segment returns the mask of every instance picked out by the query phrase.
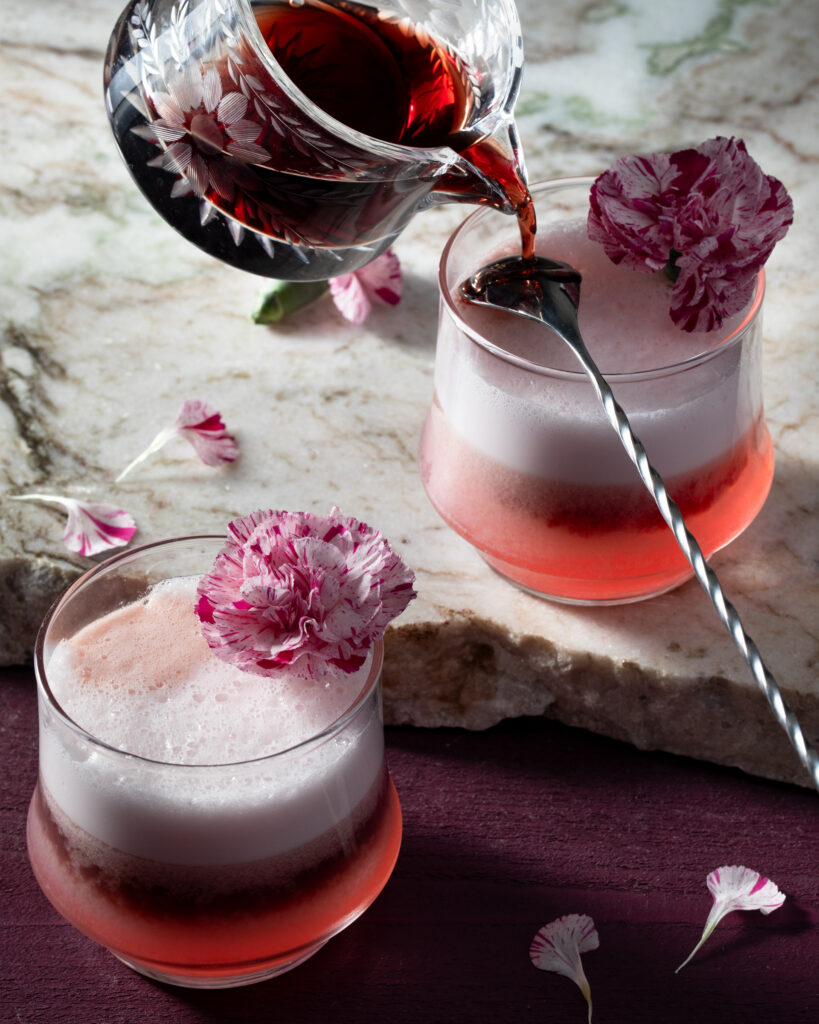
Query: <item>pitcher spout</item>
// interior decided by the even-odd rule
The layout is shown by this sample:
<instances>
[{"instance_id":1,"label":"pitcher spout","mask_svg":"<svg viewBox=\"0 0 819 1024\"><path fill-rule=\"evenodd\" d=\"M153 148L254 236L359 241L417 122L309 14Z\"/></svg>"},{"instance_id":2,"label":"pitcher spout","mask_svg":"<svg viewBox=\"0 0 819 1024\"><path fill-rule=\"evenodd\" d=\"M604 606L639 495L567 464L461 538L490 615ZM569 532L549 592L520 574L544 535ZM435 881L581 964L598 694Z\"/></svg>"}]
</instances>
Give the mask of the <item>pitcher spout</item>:
<instances>
[{"instance_id":1,"label":"pitcher spout","mask_svg":"<svg viewBox=\"0 0 819 1024\"><path fill-rule=\"evenodd\" d=\"M454 160L443 168L433 190L426 198L423 206L433 206L452 202L481 203L493 206L504 213L518 215L525 204L531 201L522 151L514 121L506 120L490 135L482 137L461 149Z\"/></svg>"}]
</instances>

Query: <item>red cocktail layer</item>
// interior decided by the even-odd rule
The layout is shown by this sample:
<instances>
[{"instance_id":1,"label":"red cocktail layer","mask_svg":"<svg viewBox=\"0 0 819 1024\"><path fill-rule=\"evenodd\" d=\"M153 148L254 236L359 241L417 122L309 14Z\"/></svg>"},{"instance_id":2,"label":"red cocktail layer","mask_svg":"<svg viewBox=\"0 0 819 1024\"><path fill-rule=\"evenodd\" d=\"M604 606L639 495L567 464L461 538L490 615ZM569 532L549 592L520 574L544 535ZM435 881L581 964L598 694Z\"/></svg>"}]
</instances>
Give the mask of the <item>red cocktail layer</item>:
<instances>
[{"instance_id":1,"label":"red cocktail layer","mask_svg":"<svg viewBox=\"0 0 819 1024\"><path fill-rule=\"evenodd\" d=\"M475 450L452 427L435 400L427 418L421 442L420 466L423 483L435 508L453 529L481 551L488 563L520 585L566 601L626 600L668 589L691 575L691 568L634 469L634 484L601 485L552 480L515 470ZM739 442L718 457L690 472L664 478L667 490L681 510L689 528L708 556L728 543L750 523L765 501L773 475L773 449L765 423L760 418Z\"/></svg>"},{"instance_id":2,"label":"red cocktail layer","mask_svg":"<svg viewBox=\"0 0 819 1024\"><path fill-rule=\"evenodd\" d=\"M314 950L361 913L384 887L397 858L401 836L401 814L395 789L385 770L349 817L317 839L281 854L247 863L199 866L193 849L190 864L161 863L124 853L87 834L67 818L39 784L27 817L29 852L37 880L50 901L76 928L136 966L184 979L235 977L285 965Z\"/></svg>"}]
</instances>

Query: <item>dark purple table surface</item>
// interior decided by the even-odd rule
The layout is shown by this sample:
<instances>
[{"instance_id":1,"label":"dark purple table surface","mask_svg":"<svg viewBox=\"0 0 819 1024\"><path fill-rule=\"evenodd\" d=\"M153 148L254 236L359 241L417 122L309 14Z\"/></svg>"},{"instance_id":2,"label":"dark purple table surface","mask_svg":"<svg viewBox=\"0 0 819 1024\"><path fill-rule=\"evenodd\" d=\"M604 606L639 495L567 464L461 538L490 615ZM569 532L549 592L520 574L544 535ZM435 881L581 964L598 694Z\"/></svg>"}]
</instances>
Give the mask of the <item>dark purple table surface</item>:
<instances>
[{"instance_id":1,"label":"dark purple table surface","mask_svg":"<svg viewBox=\"0 0 819 1024\"><path fill-rule=\"evenodd\" d=\"M540 925L566 913L587 913L596 922L601 946L583 958L593 995L595 1023L795 1024L819 1021L819 804L815 793L682 758L647 752L539 719L508 722L484 733L388 729L389 762L403 804L405 837L398 865L386 889L367 913L299 969L260 985L227 991L199 992L155 984L135 974L65 923L42 896L27 864L24 817L36 774L36 697L30 669L0 670L0 718L2 761L2 926L0 932L0 1021L24 1024L186 1024L190 1022L372 1022L425 1024L586 1021L580 990L565 978L532 968L527 945ZM711 903L704 881L709 871L722 864L744 864L770 876L789 897L774 914L736 913L725 919L695 960L678 975L673 972L698 939Z\"/></svg>"}]
</instances>

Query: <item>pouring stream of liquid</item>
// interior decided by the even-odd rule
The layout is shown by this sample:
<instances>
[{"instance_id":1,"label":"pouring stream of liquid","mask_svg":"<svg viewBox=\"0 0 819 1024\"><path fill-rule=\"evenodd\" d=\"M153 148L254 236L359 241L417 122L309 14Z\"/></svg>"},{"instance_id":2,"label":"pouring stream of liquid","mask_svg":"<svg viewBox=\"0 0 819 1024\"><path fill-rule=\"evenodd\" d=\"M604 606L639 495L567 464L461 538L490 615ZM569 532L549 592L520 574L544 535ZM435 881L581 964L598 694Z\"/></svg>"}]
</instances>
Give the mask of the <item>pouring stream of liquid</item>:
<instances>
[{"instance_id":1,"label":"pouring stream of liquid","mask_svg":"<svg viewBox=\"0 0 819 1024\"><path fill-rule=\"evenodd\" d=\"M578 327L577 311L579 303L581 274L568 264L542 257L527 259L507 257L487 265L461 285L460 292L468 301L541 322L557 334L572 350L589 378L611 424L687 560L768 701L773 712L810 775L815 787L819 790L819 757L806 738L796 716L784 700L775 678L765 665L756 644L745 631L735 608L726 598L715 573L708 565L696 539L687 528L679 508L669 496L661 476L650 462L642 444L633 432L626 414L616 401L610 387L587 350Z\"/></svg>"}]
</instances>

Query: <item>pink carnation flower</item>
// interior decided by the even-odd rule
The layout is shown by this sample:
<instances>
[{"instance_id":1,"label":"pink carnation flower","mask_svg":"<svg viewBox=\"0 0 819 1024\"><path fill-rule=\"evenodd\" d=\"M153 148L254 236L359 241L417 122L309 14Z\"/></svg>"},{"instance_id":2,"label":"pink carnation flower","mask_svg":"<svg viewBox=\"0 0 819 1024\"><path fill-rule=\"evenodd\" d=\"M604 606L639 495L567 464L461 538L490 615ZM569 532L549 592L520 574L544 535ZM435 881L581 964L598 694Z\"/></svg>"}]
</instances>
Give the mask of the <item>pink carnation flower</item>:
<instances>
[{"instance_id":1,"label":"pink carnation flower","mask_svg":"<svg viewBox=\"0 0 819 1024\"><path fill-rule=\"evenodd\" d=\"M313 678L325 663L349 673L363 666L369 649L414 597L413 574L400 556L393 552L381 534L355 519L342 516L335 507L328 516L262 509L228 524L227 541L212 569L199 583L197 611L207 642L218 656L249 672L268 675L295 665L299 672Z\"/></svg>"},{"instance_id":2,"label":"pink carnation flower","mask_svg":"<svg viewBox=\"0 0 819 1024\"><path fill-rule=\"evenodd\" d=\"M669 314L676 325L686 331L709 331L720 327L725 318L741 311L751 299L758 273L793 220L793 205L784 186L777 179L763 174L741 140L717 137L696 148L673 153L621 158L592 185L588 226L589 237L600 243L613 261L637 270L656 271L668 267L675 278Z\"/></svg>"}]
</instances>

